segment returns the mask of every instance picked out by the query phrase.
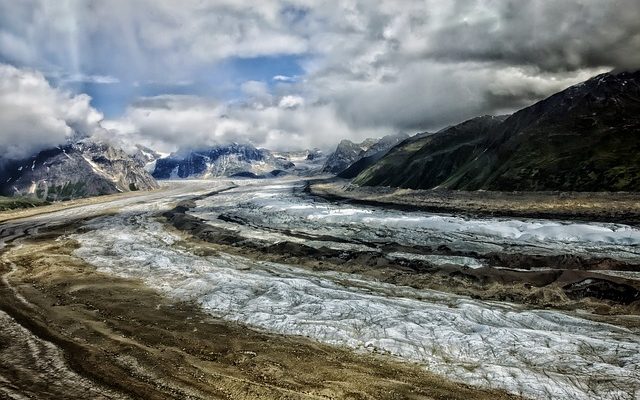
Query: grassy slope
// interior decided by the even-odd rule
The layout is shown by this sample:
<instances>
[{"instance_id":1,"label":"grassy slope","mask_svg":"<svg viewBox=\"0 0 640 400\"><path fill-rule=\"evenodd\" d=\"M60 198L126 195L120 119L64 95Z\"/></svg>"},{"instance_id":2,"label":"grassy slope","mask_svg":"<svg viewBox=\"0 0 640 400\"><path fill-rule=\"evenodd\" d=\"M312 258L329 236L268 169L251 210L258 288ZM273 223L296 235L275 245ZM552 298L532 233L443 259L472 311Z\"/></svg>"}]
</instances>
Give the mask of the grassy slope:
<instances>
[{"instance_id":1,"label":"grassy slope","mask_svg":"<svg viewBox=\"0 0 640 400\"><path fill-rule=\"evenodd\" d=\"M458 170L444 182L443 186L452 189L520 190L607 191L640 191L640 121L637 116L640 111L637 107L625 112L615 107L597 110L597 117L586 118L587 110L569 116L535 123L520 131L496 142L488 151Z\"/></svg>"},{"instance_id":2,"label":"grassy slope","mask_svg":"<svg viewBox=\"0 0 640 400\"><path fill-rule=\"evenodd\" d=\"M8 197L0 196L0 211L5 211L14 209L18 209L35 207L50 204L44 201L33 198L27 197Z\"/></svg>"},{"instance_id":3,"label":"grassy slope","mask_svg":"<svg viewBox=\"0 0 640 400\"><path fill-rule=\"evenodd\" d=\"M490 129L495 128L503 119L486 116L476 118L432 135L410 138L394 148L385 156L372 166L364 171L355 179L354 183L372 186L390 186L410 188L428 188L437 186L454 173L470 159L483 151L483 141Z\"/></svg>"}]
</instances>

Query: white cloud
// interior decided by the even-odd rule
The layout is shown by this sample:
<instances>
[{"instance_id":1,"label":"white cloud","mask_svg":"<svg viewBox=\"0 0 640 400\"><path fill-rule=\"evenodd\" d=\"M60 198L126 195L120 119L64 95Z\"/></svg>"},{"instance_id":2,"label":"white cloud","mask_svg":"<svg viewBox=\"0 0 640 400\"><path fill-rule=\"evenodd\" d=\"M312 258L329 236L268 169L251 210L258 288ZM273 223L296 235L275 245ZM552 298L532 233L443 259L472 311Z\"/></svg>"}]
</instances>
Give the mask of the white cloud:
<instances>
[{"instance_id":1,"label":"white cloud","mask_svg":"<svg viewBox=\"0 0 640 400\"><path fill-rule=\"evenodd\" d=\"M254 57L305 53L308 49L308 39L291 30L281 12L284 3L276 0L265 0L258 2L218 0L212 1L190 0L117 0L91 2L80 0L53 2L46 0L0 0L0 56L14 64L31 66L45 72L59 69L71 74L85 73L114 76L123 81L161 80L165 82L187 80L202 68L232 57Z\"/></svg>"},{"instance_id":2,"label":"white cloud","mask_svg":"<svg viewBox=\"0 0 640 400\"><path fill-rule=\"evenodd\" d=\"M0 56L18 65L27 65L45 71L64 71L67 76L91 82L147 82L177 86L186 81L179 91L197 93L203 97L170 101L164 108L151 104L132 104L121 120L110 123L144 137L164 138L167 146L186 145L190 137L195 142L250 139L259 144L313 146L346 137L355 139L380 133L434 129L481 114L513 111L599 72L615 67L640 68L640 3L636 0L581 0L521 2L513 0L443 2L435 0L380 1L356 0L266 0L258 2L245 0L149 0L114 0L106 2L26 0L0 0ZM233 58L276 57L287 55L300 55L303 72L289 77L289 71L269 71L268 82L250 81L239 84L236 74L215 86L206 80L218 64ZM228 104L204 99L233 84L229 92L240 93L245 97Z\"/></svg>"},{"instance_id":3,"label":"white cloud","mask_svg":"<svg viewBox=\"0 0 640 400\"><path fill-rule=\"evenodd\" d=\"M167 153L183 147L195 147L234 142L250 142L257 146L281 150L317 147L329 149L343 138L361 140L367 137L378 137L398 131L414 132L428 128L434 129L491 111L502 113L525 105L602 71L590 70L560 75L550 73L542 74L516 67L495 69L484 63L477 64L471 63L461 70L452 65L423 62L415 62L400 67L398 77L392 81L349 80L341 78L339 73L313 77L303 84L289 85L272 93L264 82L248 81L240 85L247 101L226 103L195 96L159 96L142 99L131 106L122 118L102 123L126 140L143 143Z\"/></svg>"},{"instance_id":4,"label":"white cloud","mask_svg":"<svg viewBox=\"0 0 640 400\"><path fill-rule=\"evenodd\" d=\"M0 64L0 148L4 150L0 156L7 159L26 157L40 150L61 144L74 135L91 135L100 129L99 123L103 116L89 105L90 99L86 94L74 95L51 87L43 75L35 71L18 69L12 66Z\"/></svg>"},{"instance_id":5,"label":"white cloud","mask_svg":"<svg viewBox=\"0 0 640 400\"><path fill-rule=\"evenodd\" d=\"M326 60L325 66L340 67L354 76L364 77L386 68L393 72L393 64L415 59L470 62L491 61L514 65L527 65L555 71L605 66L640 66L639 35L640 4L635 0L566 0L562 2L542 1L523 3L512 0L443 2L436 0L406 0L399 7L397 0L370 1L366 0L264 0L259 2L244 0L111 0L107 2L27 0L0 0L0 54L6 59L19 64L26 63L44 71L56 66L70 73L91 71L120 78L180 80L200 69L231 57L275 56L289 54L311 55Z\"/></svg>"},{"instance_id":6,"label":"white cloud","mask_svg":"<svg viewBox=\"0 0 640 400\"><path fill-rule=\"evenodd\" d=\"M94 75L78 74L80 73L67 76L61 77L61 82L68 83L84 83L107 84L115 84L121 81L117 78L112 76L106 75Z\"/></svg>"},{"instance_id":7,"label":"white cloud","mask_svg":"<svg viewBox=\"0 0 640 400\"><path fill-rule=\"evenodd\" d=\"M282 75L276 75L274 76L273 76L272 80L276 81L285 82L293 82L297 79L295 77Z\"/></svg>"},{"instance_id":8,"label":"white cloud","mask_svg":"<svg viewBox=\"0 0 640 400\"><path fill-rule=\"evenodd\" d=\"M286 95L281 98L279 102L279 107L282 108L289 109L293 109L301 106L304 105L304 99L300 96L290 95Z\"/></svg>"},{"instance_id":9,"label":"white cloud","mask_svg":"<svg viewBox=\"0 0 640 400\"><path fill-rule=\"evenodd\" d=\"M207 99L191 96L157 96L143 99L130 107L122 118L114 120L105 120L102 124L105 128L111 130L114 135L168 152L183 148L196 147L233 142L248 142L260 147L275 149L303 149L311 147L329 148L337 141L345 137L363 138L372 132L381 135L386 131L354 128L344 122L331 104L304 104L302 97L286 96L261 103L254 99L254 102L237 104L220 104Z\"/></svg>"},{"instance_id":10,"label":"white cloud","mask_svg":"<svg viewBox=\"0 0 640 400\"><path fill-rule=\"evenodd\" d=\"M247 81L242 84L240 88L243 93L247 98L250 103L254 106L258 108L262 108L271 104L273 100L273 98L266 83L259 81Z\"/></svg>"}]
</instances>

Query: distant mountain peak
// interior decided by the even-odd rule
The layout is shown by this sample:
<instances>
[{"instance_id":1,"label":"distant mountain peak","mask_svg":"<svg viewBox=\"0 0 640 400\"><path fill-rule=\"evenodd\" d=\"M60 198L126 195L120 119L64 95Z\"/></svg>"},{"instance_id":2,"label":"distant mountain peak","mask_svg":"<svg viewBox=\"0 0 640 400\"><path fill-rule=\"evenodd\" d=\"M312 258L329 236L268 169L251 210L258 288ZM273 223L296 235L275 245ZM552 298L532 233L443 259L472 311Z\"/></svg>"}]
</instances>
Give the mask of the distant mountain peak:
<instances>
[{"instance_id":1,"label":"distant mountain peak","mask_svg":"<svg viewBox=\"0 0 640 400\"><path fill-rule=\"evenodd\" d=\"M385 152L396 144L408 137L408 135L401 133L402 134L389 135L376 139L372 138L368 138L359 143L355 143L346 139L341 140L337 146L335 151L329 156L323 168L323 172L338 174L345 170L360 159L364 158L383 151Z\"/></svg>"},{"instance_id":2,"label":"distant mountain peak","mask_svg":"<svg viewBox=\"0 0 640 400\"><path fill-rule=\"evenodd\" d=\"M209 178L224 176L260 178L280 176L287 173L300 174L307 174L320 168L315 165L322 157L318 151L290 152L272 152L266 149L257 148L251 144L230 143L226 145L216 145L192 149L181 149L167 157L161 158L156 161L152 176L160 179Z\"/></svg>"}]
</instances>

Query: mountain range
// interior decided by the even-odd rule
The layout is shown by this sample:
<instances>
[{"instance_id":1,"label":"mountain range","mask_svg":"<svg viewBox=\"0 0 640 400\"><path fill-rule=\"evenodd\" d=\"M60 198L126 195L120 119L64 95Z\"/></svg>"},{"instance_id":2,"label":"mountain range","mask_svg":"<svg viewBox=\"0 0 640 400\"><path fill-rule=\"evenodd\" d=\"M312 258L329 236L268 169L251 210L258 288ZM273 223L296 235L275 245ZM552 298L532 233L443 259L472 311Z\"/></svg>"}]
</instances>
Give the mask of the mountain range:
<instances>
[{"instance_id":1,"label":"mountain range","mask_svg":"<svg viewBox=\"0 0 640 400\"><path fill-rule=\"evenodd\" d=\"M439 188L467 190L530 191L640 191L640 71L602 74L562 91L506 117L487 116L476 118L433 134L421 134L403 141L374 163L358 173L353 182L360 185L422 189Z\"/></svg>"},{"instance_id":2,"label":"mountain range","mask_svg":"<svg viewBox=\"0 0 640 400\"><path fill-rule=\"evenodd\" d=\"M221 176L255 178L265 178L279 176L285 174L301 174L310 173L320 168L318 161L321 155L319 151L289 152L272 152L266 149L259 149L249 144L240 144L235 143L228 145L220 145L196 149L181 150L166 157L155 160L152 174L156 179L212 178Z\"/></svg>"},{"instance_id":3,"label":"mountain range","mask_svg":"<svg viewBox=\"0 0 640 400\"><path fill-rule=\"evenodd\" d=\"M342 140L329 156L318 150L275 152L245 144L220 145L197 149L185 149L167 155L139 145L129 153L108 142L83 139L45 150L21 160L0 160L0 196L23 196L52 201L135 190L158 188L157 179L209 178L222 176L246 178L267 178L288 174L308 176L320 173L332 173L364 186L384 186L419 189L434 189L516 191L640 191L640 72L604 73L506 116L481 116L433 133L427 132L410 137L400 133L357 143Z\"/></svg>"}]
</instances>

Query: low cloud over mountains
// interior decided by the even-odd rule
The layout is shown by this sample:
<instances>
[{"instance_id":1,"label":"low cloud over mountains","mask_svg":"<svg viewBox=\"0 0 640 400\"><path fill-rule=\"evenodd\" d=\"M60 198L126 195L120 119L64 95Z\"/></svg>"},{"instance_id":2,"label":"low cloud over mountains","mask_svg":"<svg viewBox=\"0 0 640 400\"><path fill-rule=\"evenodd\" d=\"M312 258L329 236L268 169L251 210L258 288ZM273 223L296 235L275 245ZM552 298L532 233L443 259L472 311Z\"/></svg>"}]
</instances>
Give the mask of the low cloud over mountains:
<instances>
[{"instance_id":1,"label":"low cloud over mountains","mask_svg":"<svg viewBox=\"0 0 640 400\"><path fill-rule=\"evenodd\" d=\"M167 151L182 146L238 141L274 148L330 147L343 138L357 140L399 131L435 130L477 115L508 113L589 77L612 69L637 69L640 65L640 3L634 0L582 0L522 2L509 0L444 2L411 0L399 2L280 0L256 2L141 0L47 2L43 0L14 1L0 0L0 54L3 100L18 90L28 107L2 106L0 117L4 127L0 142L17 154L32 151L35 144L52 144L71 134L68 129L76 129L83 134L94 131L104 111L107 115L103 125L118 137L153 144ZM23 82L26 78L40 82L32 87ZM26 126L38 127L35 133L24 132Z\"/></svg>"}]
</instances>

